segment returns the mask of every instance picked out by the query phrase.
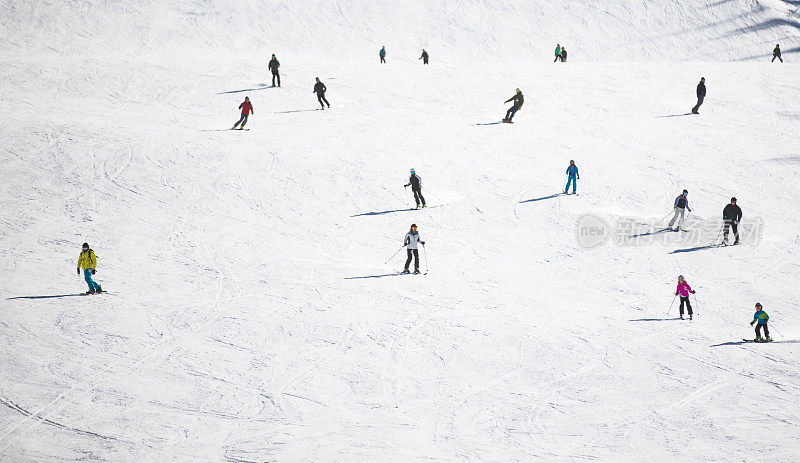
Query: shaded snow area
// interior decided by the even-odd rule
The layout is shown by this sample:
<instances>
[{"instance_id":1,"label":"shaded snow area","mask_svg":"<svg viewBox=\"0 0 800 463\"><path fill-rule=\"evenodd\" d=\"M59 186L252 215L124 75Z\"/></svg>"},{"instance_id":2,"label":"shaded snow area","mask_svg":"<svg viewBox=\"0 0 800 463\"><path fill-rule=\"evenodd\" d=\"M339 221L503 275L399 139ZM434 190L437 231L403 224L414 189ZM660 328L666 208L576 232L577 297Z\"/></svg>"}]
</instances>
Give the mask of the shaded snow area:
<instances>
[{"instance_id":1,"label":"shaded snow area","mask_svg":"<svg viewBox=\"0 0 800 463\"><path fill-rule=\"evenodd\" d=\"M793 462L800 453L799 209L800 49L798 2L774 0L442 1L35 1L7 0L0 7L0 462L161 462L738 461ZM718 247L722 208L736 195L743 214L740 246ZM96 280L108 293L89 297L75 261L85 240L98 255ZM406 252L400 247L412 222L423 239L421 275L400 275ZM680 320L673 294L680 273L694 289L694 320ZM756 301L770 315L771 344L748 343ZM665 231L675 198L685 187L691 209L683 231ZM406 184L411 167L421 176L428 208L415 210ZM255 106L246 131L230 131L245 95ZM526 98L512 125L500 121L517 86ZM578 196L562 194L570 159L579 167ZM281 62L282 88L273 88L265 65L273 52ZM331 110L317 111L314 76L326 83ZM709 91L699 115L689 114L701 76ZM568 63L552 63L556 42L568 47ZM785 63L769 63L775 43L781 43ZM424 47L432 58L428 67L417 59ZM385 44L388 63L379 65L378 50Z\"/></svg>"}]
</instances>

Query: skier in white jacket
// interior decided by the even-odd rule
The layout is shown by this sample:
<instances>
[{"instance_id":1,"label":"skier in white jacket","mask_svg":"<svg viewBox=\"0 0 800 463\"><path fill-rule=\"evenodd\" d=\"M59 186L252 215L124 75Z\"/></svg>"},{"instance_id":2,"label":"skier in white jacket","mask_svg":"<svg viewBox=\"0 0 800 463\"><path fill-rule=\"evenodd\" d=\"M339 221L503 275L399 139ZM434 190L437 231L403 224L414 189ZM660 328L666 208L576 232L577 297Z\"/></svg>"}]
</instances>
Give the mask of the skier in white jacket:
<instances>
[{"instance_id":1,"label":"skier in white jacket","mask_svg":"<svg viewBox=\"0 0 800 463\"><path fill-rule=\"evenodd\" d=\"M685 188L680 196L676 197L674 204L674 215L669 223L668 228L672 228L674 223L678 220L678 227L672 230L677 231L683 228L685 211L687 210L691 213L691 209L688 204L688 192Z\"/></svg>"},{"instance_id":2,"label":"skier in white jacket","mask_svg":"<svg viewBox=\"0 0 800 463\"><path fill-rule=\"evenodd\" d=\"M414 274L419 274L419 261L418 244L421 243L424 247L425 243L421 238L417 230L416 224L412 224L409 232L405 235L404 244L407 248L407 258L403 273L409 273L409 266L413 257L415 260L415 269Z\"/></svg>"}]
</instances>

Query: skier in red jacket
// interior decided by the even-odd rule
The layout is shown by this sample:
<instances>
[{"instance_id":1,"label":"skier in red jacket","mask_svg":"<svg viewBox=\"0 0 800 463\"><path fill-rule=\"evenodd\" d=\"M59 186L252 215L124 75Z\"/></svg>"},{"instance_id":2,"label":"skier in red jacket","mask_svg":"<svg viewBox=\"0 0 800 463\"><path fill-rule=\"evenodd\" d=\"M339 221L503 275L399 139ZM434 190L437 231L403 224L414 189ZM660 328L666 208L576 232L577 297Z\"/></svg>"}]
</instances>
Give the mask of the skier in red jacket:
<instances>
[{"instance_id":1,"label":"skier in red jacket","mask_svg":"<svg viewBox=\"0 0 800 463\"><path fill-rule=\"evenodd\" d=\"M241 116L239 120L234 125L232 129L236 129L241 123L239 130L243 129L247 121L248 115L254 113L252 105L249 99L249 97L245 97L245 100L238 106L241 110Z\"/></svg>"}]
</instances>

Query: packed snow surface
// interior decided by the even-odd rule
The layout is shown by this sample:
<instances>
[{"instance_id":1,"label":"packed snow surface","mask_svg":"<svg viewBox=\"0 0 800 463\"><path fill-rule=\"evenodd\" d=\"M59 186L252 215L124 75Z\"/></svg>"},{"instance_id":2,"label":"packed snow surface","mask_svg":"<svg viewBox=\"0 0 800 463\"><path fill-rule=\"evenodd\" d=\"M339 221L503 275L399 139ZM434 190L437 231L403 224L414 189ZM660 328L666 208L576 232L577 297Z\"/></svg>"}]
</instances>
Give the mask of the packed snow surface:
<instances>
[{"instance_id":1,"label":"packed snow surface","mask_svg":"<svg viewBox=\"0 0 800 463\"><path fill-rule=\"evenodd\" d=\"M9 1L0 3L0 361L0 461L342 461L797 461L800 445L799 215L800 41L797 2L776 0L452 1ZM744 211L742 246L720 248L717 220L732 195ZM399 275L406 252L393 257L412 222L427 244L421 255L424 276ZM97 280L109 293L90 297L74 266L84 240L98 253ZM673 295L679 273L696 289L694 321L680 321ZM744 343L757 300L769 314L772 344ZM685 232L663 232L674 198L686 187L691 209ZM417 211L404 187L411 167L421 176L428 207ZM609 240L589 249L577 236L579 223L602 224ZM527 98L512 125L499 123L517 86ZM245 95L255 106L246 131L230 131ZM561 195L570 158L579 166L578 196ZM317 76L327 85L331 110L319 111L311 89ZM271 88L266 63L273 52L281 62L282 88ZM688 115L701 75L709 91L699 116ZM557 41L569 50L568 63L551 63ZM786 63L769 63L774 43L781 43ZM417 60L423 46L432 55L429 67ZM380 46L387 46L387 65L377 62Z\"/></svg>"}]
</instances>

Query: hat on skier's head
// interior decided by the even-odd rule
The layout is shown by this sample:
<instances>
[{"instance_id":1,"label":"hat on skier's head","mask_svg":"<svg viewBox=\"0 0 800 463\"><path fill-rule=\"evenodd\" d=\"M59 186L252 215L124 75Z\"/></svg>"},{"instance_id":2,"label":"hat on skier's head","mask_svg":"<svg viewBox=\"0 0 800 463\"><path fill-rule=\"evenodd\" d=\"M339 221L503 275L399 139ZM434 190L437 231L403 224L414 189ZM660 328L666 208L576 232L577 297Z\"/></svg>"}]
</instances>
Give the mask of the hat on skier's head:
<instances>
[{"instance_id":1,"label":"hat on skier's head","mask_svg":"<svg viewBox=\"0 0 800 463\"><path fill-rule=\"evenodd\" d=\"M275 58L277 56L274 54L272 54L272 58Z\"/></svg>"},{"instance_id":2,"label":"hat on skier's head","mask_svg":"<svg viewBox=\"0 0 800 463\"><path fill-rule=\"evenodd\" d=\"M87 243L83 243L82 248L86 250L90 249L89 248L89 244Z\"/></svg>"},{"instance_id":3,"label":"hat on skier's head","mask_svg":"<svg viewBox=\"0 0 800 463\"><path fill-rule=\"evenodd\" d=\"M701 77L701 81L704 82L705 80L705 78L703 77Z\"/></svg>"},{"instance_id":4,"label":"hat on skier's head","mask_svg":"<svg viewBox=\"0 0 800 463\"><path fill-rule=\"evenodd\" d=\"M245 100L249 101L249 97L247 96L246 95Z\"/></svg>"},{"instance_id":5,"label":"hat on skier's head","mask_svg":"<svg viewBox=\"0 0 800 463\"><path fill-rule=\"evenodd\" d=\"M737 201L736 197L732 197L731 200L732 203L738 202Z\"/></svg>"},{"instance_id":6,"label":"hat on skier's head","mask_svg":"<svg viewBox=\"0 0 800 463\"><path fill-rule=\"evenodd\" d=\"M678 278L679 281L685 281L685 280L683 276L684 275L679 275Z\"/></svg>"},{"instance_id":7,"label":"hat on skier's head","mask_svg":"<svg viewBox=\"0 0 800 463\"><path fill-rule=\"evenodd\" d=\"M411 168L410 171L411 174L415 174L415 169L413 168Z\"/></svg>"},{"instance_id":8,"label":"hat on skier's head","mask_svg":"<svg viewBox=\"0 0 800 463\"><path fill-rule=\"evenodd\" d=\"M761 303L757 302L755 305L756 308L762 308L762 307Z\"/></svg>"},{"instance_id":9,"label":"hat on skier's head","mask_svg":"<svg viewBox=\"0 0 800 463\"><path fill-rule=\"evenodd\" d=\"M417 225L416 224L412 224L411 227L411 229L416 229L417 227Z\"/></svg>"},{"instance_id":10,"label":"hat on skier's head","mask_svg":"<svg viewBox=\"0 0 800 463\"><path fill-rule=\"evenodd\" d=\"M688 194L688 190L684 189L683 192L683 194Z\"/></svg>"},{"instance_id":11,"label":"hat on skier's head","mask_svg":"<svg viewBox=\"0 0 800 463\"><path fill-rule=\"evenodd\" d=\"M518 88L516 88L516 92L519 93L522 91Z\"/></svg>"},{"instance_id":12,"label":"hat on skier's head","mask_svg":"<svg viewBox=\"0 0 800 463\"><path fill-rule=\"evenodd\" d=\"M574 160L570 160L570 164L574 164L576 162Z\"/></svg>"}]
</instances>

